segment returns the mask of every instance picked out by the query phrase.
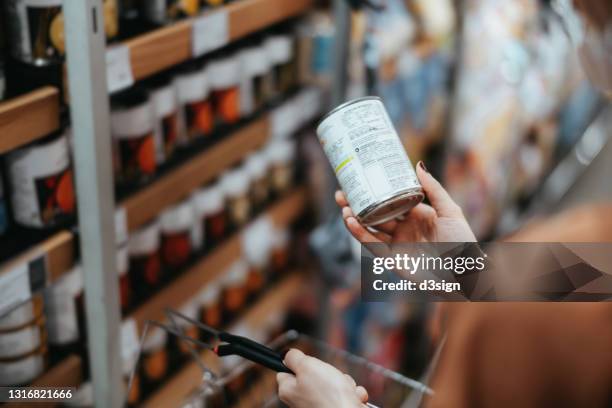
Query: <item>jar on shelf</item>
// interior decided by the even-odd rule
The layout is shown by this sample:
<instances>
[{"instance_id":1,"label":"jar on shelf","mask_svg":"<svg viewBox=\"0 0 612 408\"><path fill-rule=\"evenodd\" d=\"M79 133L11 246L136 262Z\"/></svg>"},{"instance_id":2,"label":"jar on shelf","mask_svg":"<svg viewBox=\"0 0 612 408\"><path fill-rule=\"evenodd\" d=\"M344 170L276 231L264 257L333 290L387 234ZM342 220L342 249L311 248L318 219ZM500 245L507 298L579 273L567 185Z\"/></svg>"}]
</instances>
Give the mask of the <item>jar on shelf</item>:
<instances>
[{"instance_id":1,"label":"jar on shelf","mask_svg":"<svg viewBox=\"0 0 612 408\"><path fill-rule=\"evenodd\" d=\"M162 283L162 273L160 255L160 227L159 222L154 221L131 234L128 241L129 263L129 271L133 291L137 293L142 293L155 288Z\"/></svg>"},{"instance_id":2,"label":"jar on shelf","mask_svg":"<svg viewBox=\"0 0 612 408\"><path fill-rule=\"evenodd\" d=\"M32 300L27 301L18 306L0 321L2 327L0 330L0 360L14 360L28 354L46 344L45 316L42 312L42 301L39 295Z\"/></svg>"},{"instance_id":3,"label":"jar on shelf","mask_svg":"<svg viewBox=\"0 0 612 408\"><path fill-rule=\"evenodd\" d=\"M187 336L197 340L199 337L199 329L195 324L184 319L180 319L176 318L176 323L180 331ZM187 341L181 339L177 336L171 336L173 344L173 349L182 355L190 355L193 348L193 344ZM198 320L198 303L193 299L186 303L186 304L179 308L179 312L185 316L196 321ZM171 327L172 323L170 323Z\"/></svg>"},{"instance_id":4,"label":"jar on shelf","mask_svg":"<svg viewBox=\"0 0 612 408\"><path fill-rule=\"evenodd\" d=\"M270 181L268 175L268 162L263 152L257 152L248 156L243 166L244 171L248 175L250 182L250 195L253 207L256 212L264 208L270 197Z\"/></svg>"},{"instance_id":5,"label":"jar on shelf","mask_svg":"<svg viewBox=\"0 0 612 408\"><path fill-rule=\"evenodd\" d=\"M241 72L240 97L240 111L242 116L248 116L262 109L271 96L271 72L267 54L263 46L251 46L246 48L239 53Z\"/></svg>"},{"instance_id":6,"label":"jar on shelf","mask_svg":"<svg viewBox=\"0 0 612 408\"><path fill-rule=\"evenodd\" d=\"M274 80L273 83L273 94L276 96L283 94L290 90L296 83L297 69L294 60L293 52L292 37L286 33L282 35L273 35L267 38L264 43L265 49L273 71Z\"/></svg>"},{"instance_id":7,"label":"jar on shelf","mask_svg":"<svg viewBox=\"0 0 612 408\"><path fill-rule=\"evenodd\" d=\"M118 274L120 306L123 314L127 312L133 299L130 280L128 272L129 272L129 257L127 244L117 248L116 257L116 266Z\"/></svg>"},{"instance_id":8,"label":"jar on shelf","mask_svg":"<svg viewBox=\"0 0 612 408\"><path fill-rule=\"evenodd\" d=\"M252 207L251 198L249 194L249 176L241 169L235 169L226 172L221 178L220 183L224 194L226 198L226 205L229 223L234 227L238 228L246 224L250 219L252 212Z\"/></svg>"},{"instance_id":9,"label":"jar on shelf","mask_svg":"<svg viewBox=\"0 0 612 408\"><path fill-rule=\"evenodd\" d=\"M210 248L220 243L226 235L228 227L227 214L225 210L224 196L221 188L217 183L199 190L193 195L192 200L196 219L196 223L199 223L203 242L205 247Z\"/></svg>"},{"instance_id":10,"label":"jar on shelf","mask_svg":"<svg viewBox=\"0 0 612 408\"><path fill-rule=\"evenodd\" d=\"M155 142L153 130L154 125L152 104L148 94L143 88L134 87L114 95L111 99L111 125L113 140L114 165L116 174L116 179L122 182L142 182L148 180L155 173L157 165Z\"/></svg>"},{"instance_id":11,"label":"jar on shelf","mask_svg":"<svg viewBox=\"0 0 612 408\"><path fill-rule=\"evenodd\" d=\"M153 107L154 125L156 149L157 162L162 163L171 157L177 145L181 129L179 118L178 105L176 89L169 75L157 75L154 79L148 81L148 85Z\"/></svg>"},{"instance_id":12,"label":"jar on shelf","mask_svg":"<svg viewBox=\"0 0 612 408\"><path fill-rule=\"evenodd\" d=\"M11 183L11 198L14 218L17 223L27 227L38 228L48 228L64 222L74 216L75 210L75 196L68 144L65 132L61 130L34 144L9 153L7 160L8 175Z\"/></svg>"},{"instance_id":13,"label":"jar on shelf","mask_svg":"<svg viewBox=\"0 0 612 408\"><path fill-rule=\"evenodd\" d=\"M13 359L0 359L0 386L25 386L45 371L48 364L48 350L46 344L42 344L39 348L23 356Z\"/></svg>"},{"instance_id":14,"label":"jar on shelf","mask_svg":"<svg viewBox=\"0 0 612 408\"><path fill-rule=\"evenodd\" d=\"M290 263L290 235L289 230L285 228L286 229L274 229L270 237L271 253L271 269L273 278L277 278L286 271Z\"/></svg>"},{"instance_id":15,"label":"jar on shelf","mask_svg":"<svg viewBox=\"0 0 612 408\"><path fill-rule=\"evenodd\" d=\"M143 342L141 358L141 377L144 383L146 382L148 390L152 388L156 385L163 381L167 374L168 368L168 355L166 347L167 343L167 332L163 329L158 327L150 326L147 334Z\"/></svg>"},{"instance_id":16,"label":"jar on shelf","mask_svg":"<svg viewBox=\"0 0 612 408\"><path fill-rule=\"evenodd\" d=\"M44 295L47 320L48 342L54 349L54 353L59 352L63 357L79 351L79 342L81 338L80 333L78 307L78 298L83 294L83 273L80 265L75 265L69 272L65 274L44 291Z\"/></svg>"},{"instance_id":17,"label":"jar on shelf","mask_svg":"<svg viewBox=\"0 0 612 408\"><path fill-rule=\"evenodd\" d=\"M165 1L142 1L143 13L146 20L157 25L167 25L174 21L184 18L196 16L200 10L200 0L167 0Z\"/></svg>"},{"instance_id":18,"label":"jar on shelf","mask_svg":"<svg viewBox=\"0 0 612 408\"><path fill-rule=\"evenodd\" d=\"M5 20L8 27L7 31L11 55L17 60L37 66L45 66L50 64L63 62L65 51L64 17L62 9L62 0L5 0ZM118 12L116 0L104 0L102 9L106 38L111 41L118 33Z\"/></svg>"},{"instance_id":19,"label":"jar on shelf","mask_svg":"<svg viewBox=\"0 0 612 408\"><path fill-rule=\"evenodd\" d=\"M243 260L238 260L232 264L222 280L222 284L223 288L222 293L222 301L224 322L226 323L237 317L238 313L246 306L248 295L247 287L246 287L248 276L248 264Z\"/></svg>"},{"instance_id":20,"label":"jar on shelf","mask_svg":"<svg viewBox=\"0 0 612 408\"><path fill-rule=\"evenodd\" d=\"M221 124L232 124L237 122L240 118L240 60L237 54L225 55L211 61L207 68L207 75L212 92L212 98L216 121Z\"/></svg>"},{"instance_id":21,"label":"jar on shelf","mask_svg":"<svg viewBox=\"0 0 612 408\"><path fill-rule=\"evenodd\" d=\"M197 297L199 306L200 320L206 325L215 328L221 328L223 315L222 316L222 311L221 288L217 282L209 282L202 290ZM202 331L199 337L204 341L212 340L209 337L210 333Z\"/></svg>"},{"instance_id":22,"label":"jar on shelf","mask_svg":"<svg viewBox=\"0 0 612 408\"><path fill-rule=\"evenodd\" d=\"M161 251L162 263L166 266L172 269L180 268L186 265L190 258L192 253L192 231L194 220L194 213L189 201L184 201L166 210L160 215L161 237Z\"/></svg>"},{"instance_id":23,"label":"jar on shelf","mask_svg":"<svg viewBox=\"0 0 612 408\"><path fill-rule=\"evenodd\" d=\"M200 63L194 61L187 64L181 68L175 80L179 102L183 118L181 119L185 126L185 133L186 139L182 143L188 143L189 141L201 136L208 135L212 132L214 124L214 118L213 109L209 93L209 83L205 70Z\"/></svg>"},{"instance_id":24,"label":"jar on shelf","mask_svg":"<svg viewBox=\"0 0 612 408\"><path fill-rule=\"evenodd\" d=\"M289 191L293 187L295 163L295 142L288 140L277 140L269 144L265 151L269 162L270 170L270 182L273 192L278 195L282 195Z\"/></svg>"},{"instance_id":25,"label":"jar on shelf","mask_svg":"<svg viewBox=\"0 0 612 408\"><path fill-rule=\"evenodd\" d=\"M249 298L253 299L263 290L266 282L266 274L268 270L270 262L270 241L266 238L270 235L264 233L270 229L260 227L258 222L249 227L243 236L243 249L244 257L248 265L247 288Z\"/></svg>"}]
</instances>

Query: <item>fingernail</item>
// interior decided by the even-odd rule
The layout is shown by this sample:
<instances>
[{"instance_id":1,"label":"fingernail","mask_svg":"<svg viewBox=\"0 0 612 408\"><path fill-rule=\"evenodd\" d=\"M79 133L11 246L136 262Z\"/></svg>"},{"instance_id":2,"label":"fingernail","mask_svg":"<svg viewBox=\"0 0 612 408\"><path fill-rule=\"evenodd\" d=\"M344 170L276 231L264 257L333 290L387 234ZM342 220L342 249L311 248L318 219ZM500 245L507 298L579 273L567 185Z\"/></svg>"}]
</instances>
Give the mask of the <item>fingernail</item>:
<instances>
[{"instance_id":1,"label":"fingernail","mask_svg":"<svg viewBox=\"0 0 612 408\"><path fill-rule=\"evenodd\" d=\"M423 161L419 161L418 166L423 170L428 173L429 173L429 172Z\"/></svg>"}]
</instances>

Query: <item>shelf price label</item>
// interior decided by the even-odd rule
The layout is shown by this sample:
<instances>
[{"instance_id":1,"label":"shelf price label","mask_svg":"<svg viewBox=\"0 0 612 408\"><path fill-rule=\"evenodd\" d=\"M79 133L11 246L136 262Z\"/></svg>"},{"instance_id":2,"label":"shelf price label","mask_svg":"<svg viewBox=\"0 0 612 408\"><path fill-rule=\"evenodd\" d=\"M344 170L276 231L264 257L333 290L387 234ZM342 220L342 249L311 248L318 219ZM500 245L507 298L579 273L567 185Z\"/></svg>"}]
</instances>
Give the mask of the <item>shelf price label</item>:
<instances>
[{"instance_id":1,"label":"shelf price label","mask_svg":"<svg viewBox=\"0 0 612 408\"><path fill-rule=\"evenodd\" d=\"M220 10L215 12L211 12L197 18L192 25L192 50L193 56L200 56L206 53L224 46L229 43L229 30L228 13L224 10Z\"/></svg>"},{"instance_id":2,"label":"shelf price label","mask_svg":"<svg viewBox=\"0 0 612 408\"><path fill-rule=\"evenodd\" d=\"M0 276L0 315L4 314L19 304L26 301L31 298L31 293L28 263L24 262L14 267L1 275Z\"/></svg>"},{"instance_id":3,"label":"shelf price label","mask_svg":"<svg viewBox=\"0 0 612 408\"><path fill-rule=\"evenodd\" d=\"M134 84L134 79L130 61L130 52L128 47L120 45L109 48L106 52L107 80L108 92L113 93L129 87Z\"/></svg>"}]
</instances>

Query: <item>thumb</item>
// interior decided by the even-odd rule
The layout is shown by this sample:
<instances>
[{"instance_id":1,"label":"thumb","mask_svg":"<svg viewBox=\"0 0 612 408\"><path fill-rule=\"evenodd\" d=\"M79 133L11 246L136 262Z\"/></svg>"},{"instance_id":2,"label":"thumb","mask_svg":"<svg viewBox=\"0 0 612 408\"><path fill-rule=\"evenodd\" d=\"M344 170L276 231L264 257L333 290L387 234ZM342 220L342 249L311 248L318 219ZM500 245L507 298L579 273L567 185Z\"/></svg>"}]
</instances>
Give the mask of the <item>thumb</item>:
<instances>
[{"instance_id":1,"label":"thumb","mask_svg":"<svg viewBox=\"0 0 612 408\"><path fill-rule=\"evenodd\" d=\"M302 367L307 357L303 352L297 349L290 349L286 354L284 358L284 364L290 369L297 375L299 375L300 368Z\"/></svg>"},{"instance_id":2,"label":"thumb","mask_svg":"<svg viewBox=\"0 0 612 408\"><path fill-rule=\"evenodd\" d=\"M444 217L455 218L462 217L462 212L460 208L453 200L444 188L429 172L422 161L419 161L416 167L417 176L422 186L429 201L439 217Z\"/></svg>"}]
</instances>

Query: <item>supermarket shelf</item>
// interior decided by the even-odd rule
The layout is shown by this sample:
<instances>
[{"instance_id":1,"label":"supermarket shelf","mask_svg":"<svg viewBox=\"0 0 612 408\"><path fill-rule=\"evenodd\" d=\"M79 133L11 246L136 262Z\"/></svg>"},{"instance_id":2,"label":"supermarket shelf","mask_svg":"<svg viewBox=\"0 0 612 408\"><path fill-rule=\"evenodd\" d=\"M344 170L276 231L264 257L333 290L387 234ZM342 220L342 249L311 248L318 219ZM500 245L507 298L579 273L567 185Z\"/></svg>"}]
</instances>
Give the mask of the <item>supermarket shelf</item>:
<instances>
[{"instance_id":1,"label":"supermarket shelf","mask_svg":"<svg viewBox=\"0 0 612 408\"><path fill-rule=\"evenodd\" d=\"M139 80L192 58L192 28L193 20L186 20L139 36L124 43L130 50L130 61L134 79ZM223 7L228 16L229 43L237 40L249 34L265 28L271 25L302 13L314 4L314 0L241 0Z\"/></svg>"},{"instance_id":2,"label":"supermarket shelf","mask_svg":"<svg viewBox=\"0 0 612 408\"><path fill-rule=\"evenodd\" d=\"M24 264L30 264L37 261L42 258L44 263L46 280L44 285L48 285L56 280L73 266L75 254L74 253L74 235L68 231L60 231L42 242L30 248L13 258L1 264L0 265L0 280L3 274L7 273L14 268Z\"/></svg>"},{"instance_id":3,"label":"supermarket shelf","mask_svg":"<svg viewBox=\"0 0 612 408\"><path fill-rule=\"evenodd\" d=\"M157 216L164 208L184 198L190 193L203 184L213 179L226 169L239 162L252 151L263 145L267 141L269 133L269 118L263 118L255 121L231 134L224 140L219 142L161 178L123 201L122 205L126 211L128 227L130 231L135 229Z\"/></svg>"},{"instance_id":4,"label":"supermarket shelf","mask_svg":"<svg viewBox=\"0 0 612 408\"><path fill-rule=\"evenodd\" d=\"M76 355L71 355L56 365L32 382L31 387L76 387L82 383L82 377L81 358ZM14 403L6 404L6 406L23 408L35 406L42 408L46 408L55 407L61 405L60 403L40 403L25 402L23 403Z\"/></svg>"},{"instance_id":5,"label":"supermarket shelf","mask_svg":"<svg viewBox=\"0 0 612 408\"><path fill-rule=\"evenodd\" d=\"M135 320L140 333L145 323L149 319L158 320L164 320L164 311L165 307L177 308L182 306L184 302L197 294L201 288L221 275L237 257L241 252L241 241L240 234L234 234L231 238L220 245L189 270L133 312L129 317ZM278 226L290 224L294 220L302 213L306 205L306 188L299 188L272 206L265 214L270 217L273 223Z\"/></svg>"},{"instance_id":6,"label":"supermarket shelf","mask_svg":"<svg viewBox=\"0 0 612 408\"><path fill-rule=\"evenodd\" d=\"M267 291L263 298L256 303L244 316L240 318L236 325L252 325L265 320L265 317L276 311L286 309L290 302L299 292L303 282L303 276L298 272L294 271L287 276L283 281ZM161 389L152 396L144 405L145 407L180 406L187 396L200 385L201 377L200 369L196 363L191 362L176 375ZM203 352L201 356L206 362L210 356L209 352Z\"/></svg>"},{"instance_id":7,"label":"supermarket shelf","mask_svg":"<svg viewBox=\"0 0 612 408\"><path fill-rule=\"evenodd\" d=\"M0 103L0 155L49 134L59 127L59 93L56 88L47 86L18 97Z\"/></svg>"}]
</instances>

